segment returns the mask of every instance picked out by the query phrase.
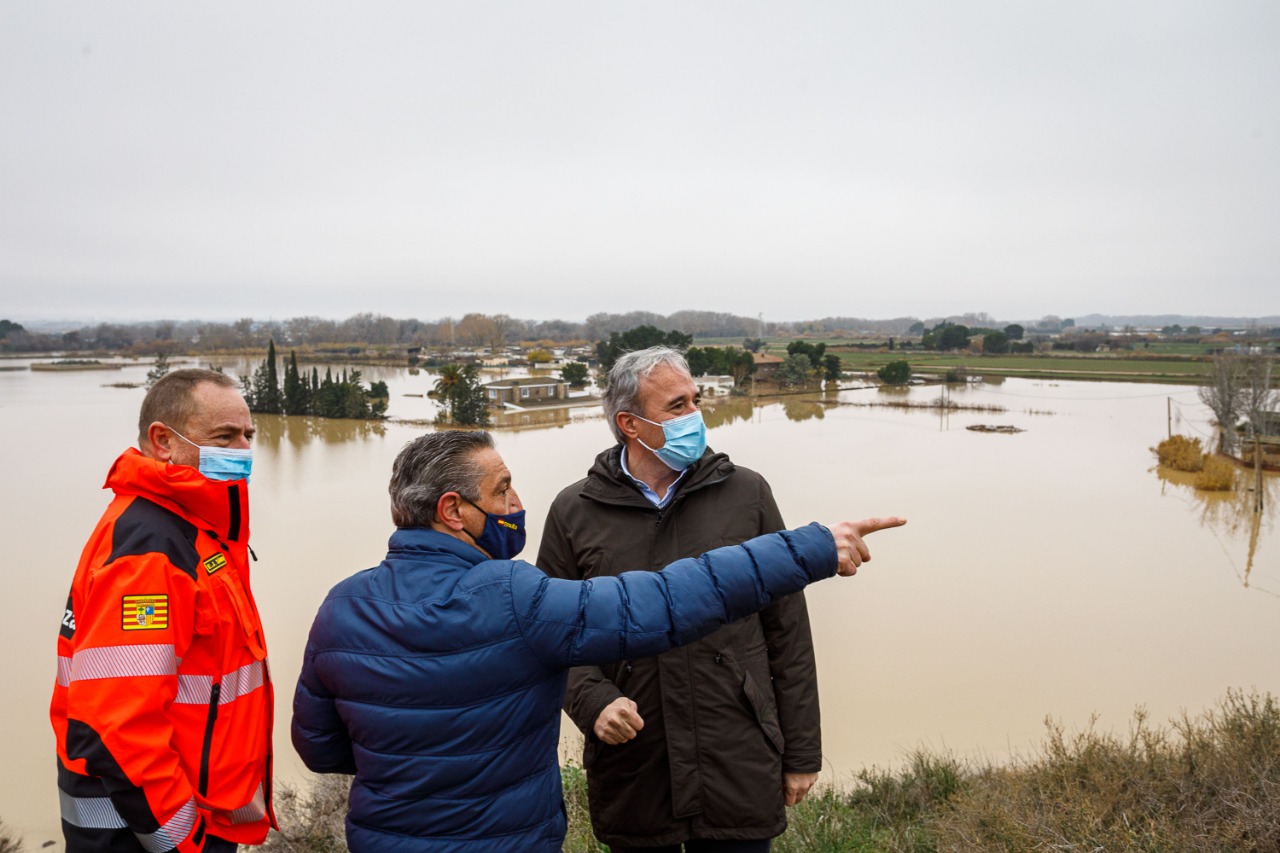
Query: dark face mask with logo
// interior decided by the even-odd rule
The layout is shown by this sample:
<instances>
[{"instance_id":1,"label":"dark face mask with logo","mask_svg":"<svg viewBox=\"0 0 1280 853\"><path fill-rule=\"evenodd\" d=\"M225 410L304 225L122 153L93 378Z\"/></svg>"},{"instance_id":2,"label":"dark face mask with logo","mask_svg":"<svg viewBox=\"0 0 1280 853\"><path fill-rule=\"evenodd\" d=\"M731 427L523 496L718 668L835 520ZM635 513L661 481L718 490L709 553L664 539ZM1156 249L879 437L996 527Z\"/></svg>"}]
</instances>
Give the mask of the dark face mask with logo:
<instances>
[{"instance_id":1,"label":"dark face mask with logo","mask_svg":"<svg viewBox=\"0 0 1280 853\"><path fill-rule=\"evenodd\" d=\"M464 528L464 532L473 539L476 545L498 561L512 559L522 551L526 541L525 518L525 510L503 515L489 513L468 499L463 497L466 502L485 514L485 526L480 536L476 537Z\"/></svg>"}]
</instances>

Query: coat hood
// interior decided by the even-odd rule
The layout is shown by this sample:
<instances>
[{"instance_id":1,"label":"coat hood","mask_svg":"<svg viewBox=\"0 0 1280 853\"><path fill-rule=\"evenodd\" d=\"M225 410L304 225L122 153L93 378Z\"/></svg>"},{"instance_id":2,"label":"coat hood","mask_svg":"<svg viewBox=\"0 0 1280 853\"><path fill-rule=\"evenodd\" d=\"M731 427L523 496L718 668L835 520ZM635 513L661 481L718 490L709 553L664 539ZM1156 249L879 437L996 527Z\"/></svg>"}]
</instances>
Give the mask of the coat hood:
<instances>
[{"instance_id":1,"label":"coat hood","mask_svg":"<svg viewBox=\"0 0 1280 853\"><path fill-rule=\"evenodd\" d=\"M221 481L209 479L192 467L165 463L146 456L134 448L129 448L117 458L107 476L104 486L120 496L141 497L190 519L199 526L233 542L247 542L249 535L248 481L244 480Z\"/></svg>"}]
</instances>

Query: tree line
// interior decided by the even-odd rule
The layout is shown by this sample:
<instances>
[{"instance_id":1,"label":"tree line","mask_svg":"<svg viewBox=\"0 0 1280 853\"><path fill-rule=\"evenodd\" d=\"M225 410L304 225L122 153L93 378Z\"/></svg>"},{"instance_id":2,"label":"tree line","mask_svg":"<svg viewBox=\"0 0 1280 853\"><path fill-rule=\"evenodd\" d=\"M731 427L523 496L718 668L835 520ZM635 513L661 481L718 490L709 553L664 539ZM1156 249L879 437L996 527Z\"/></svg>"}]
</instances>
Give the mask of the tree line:
<instances>
[{"instance_id":1,"label":"tree line","mask_svg":"<svg viewBox=\"0 0 1280 853\"><path fill-rule=\"evenodd\" d=\"M387 408L389 392L385 382L375 381L367 389L363 384L360 370L343 370L336 376L331 367L326 367L323 379L315 366L308 372L299 370L295 351L291 350L281 382L274 341L269 341L267 358L257 366L249 376L241 377L242 392L250 411L257 413L297 415L333 418L373 419L384 417Z\"/></svg>"},{"instance_id":2,"label":"tree line","mask_svg":"<svg viewBox=\"0 0 1280 853\"><path fill-rule=\"evenodd\" d=\"M582 343L609 339L610 335L645 325L678 329L691 338L743 338L862 331L903 335L914 318L883 320L836 318L799 322L774 322L722 312L681 311L670 314L636 311L624 313L594 313L581 322L558 320L535 321L496 314L473 313L427 321L411 318L398 318L366 312L339 321L311 316L261 321L245 317L231 321L145 321L130 323L99 323L57 333L35 332L9 320L0 320L0 352L107 351L139 356L174 355L191 352L210 353L265 348L271 340L287 346L312 348L321 354L346 355L359 353L361 347L496 347L535 342Z\"/></svg>"}]
</instances>

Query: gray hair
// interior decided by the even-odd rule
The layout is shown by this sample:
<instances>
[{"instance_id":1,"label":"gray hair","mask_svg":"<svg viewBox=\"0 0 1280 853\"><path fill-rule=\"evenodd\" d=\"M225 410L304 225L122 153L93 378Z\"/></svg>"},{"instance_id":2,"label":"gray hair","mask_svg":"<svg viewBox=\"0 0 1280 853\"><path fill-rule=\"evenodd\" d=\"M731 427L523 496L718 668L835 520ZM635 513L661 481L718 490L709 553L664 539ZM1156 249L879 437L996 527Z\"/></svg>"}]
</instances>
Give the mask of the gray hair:
<instances>
[{"instance_id":1,"label":"gray hair","mask_svg":"<svg viewBox=\"0 0 1280 853\"><path fill-rule=\"evenodd\" d=\"M606 387L603 394L603 409L610 428L619 444L625 440L616 420L616 415L621 412L638 413L641 384L658 366L666 365L691 378L691 371L681 351L668 346L659 345L645 349L626 353L618 358L608 372Z\"/></svg>"},{"instance_id":2,"label":"gray hair","mask_svg":"<svg viewBox=\"0 0 1280 853\"><path fill-rule=\"evenodd\" d=\"M477 451L495 446L491 435L485 431L450 430L426 434L407 443L395 460L389 487L393 520L397 527L428 527L436 518L436 507L441 497L448 492L456 492L470 500L479 500L479 491L484 470L473 458Z\"/></svg>"}]
</instances>

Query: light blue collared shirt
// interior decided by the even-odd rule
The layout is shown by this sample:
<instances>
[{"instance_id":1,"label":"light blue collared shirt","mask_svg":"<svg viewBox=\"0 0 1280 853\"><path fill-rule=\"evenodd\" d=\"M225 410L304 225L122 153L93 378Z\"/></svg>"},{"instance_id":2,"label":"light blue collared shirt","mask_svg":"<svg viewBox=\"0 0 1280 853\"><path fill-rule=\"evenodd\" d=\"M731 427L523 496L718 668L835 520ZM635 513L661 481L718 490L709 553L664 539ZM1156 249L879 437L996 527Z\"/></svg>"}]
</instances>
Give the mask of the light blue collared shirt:
<instances>
[{"instance_id":1,"label":"light blue collared shirt","mask_svg":"<svg viewBox=\"0 0 1280 853\"><path fill-rule=\"evenodd\" d=\"M690 469L687 468L681 472L668 488L665 497L659 498L658 494L646 483L636 478L630 471L627 464L627 449L625 444L621 450L620 461L623 473L637 485L646 499L660 509L665 507L671 500L674 495L677 485Z\"/></svg>"}]
</instances>

